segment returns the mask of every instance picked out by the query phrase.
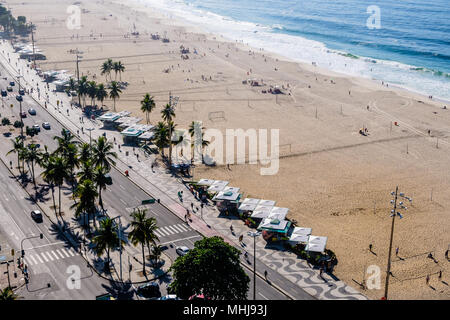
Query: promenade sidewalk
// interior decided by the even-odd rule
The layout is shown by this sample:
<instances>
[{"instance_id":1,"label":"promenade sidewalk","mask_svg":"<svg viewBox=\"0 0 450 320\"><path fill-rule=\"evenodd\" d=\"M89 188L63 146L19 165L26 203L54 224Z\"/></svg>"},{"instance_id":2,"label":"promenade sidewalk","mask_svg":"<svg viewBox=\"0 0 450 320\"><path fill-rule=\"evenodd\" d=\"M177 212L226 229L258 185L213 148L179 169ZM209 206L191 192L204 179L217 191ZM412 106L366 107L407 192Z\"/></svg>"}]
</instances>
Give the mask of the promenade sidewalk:
<instances>
[{"instance_id":1,"label":"promenade sidewalk","mask_svg":"<svg viewBox=\"0 0 450 320\"><path fill-rule=\"evenodd\" d=\"M70 107L70 98L64 93L58 93L47 90L41 80L34 71L27 68L28 61L18 60L9 43L3 42L0 46L0 61L9 68L15 75L19 69L28 88L34 87L33 97L43 105L47 100L47 109L53 116L82 140L88 142L90 138L94 139L105 133L109 141L114 141L114 147L119 157L116 166L119 171L123 173L128 170L130 179L175 214L184 220L187 210L191 211L191 202L197 209L191 216L190 226L206 237L221 236L224 240L238 248L251 254L253 250L253 243L247 235L248 229L241 220L232 221L219 217L219 212L214 206L208 205L201 210L199 201L188 190L181 179L167 172L165 168L151 165L155 162L155 155L147 155L140 149L121 145L122 138L119 132L101 129L102 125L99 121L87 119L82 113L80 108ZM290 281L318 299L368 299L363 295L350 286L328 274L319 275L319 270L312 269L306 262L298 258L292 253L268 246L262 238L258 236L256 243L257 270L260 275L266 270L283 275L282 281L273 281L274 285L283 288L283 281ZM240 234L244 235L245 249L239 243L238 238ZM178 193L183 189L183 203L178 198ZM235 231L235 235L231 234L229 229L231 222ZM62 106L57 107L57 100L62 101ZM38 83L41 90L39 95L36 89ZM94 129L89 137L88 127ZM8 64L8 52L12 64Z\"/></svg>"}]
</instances>

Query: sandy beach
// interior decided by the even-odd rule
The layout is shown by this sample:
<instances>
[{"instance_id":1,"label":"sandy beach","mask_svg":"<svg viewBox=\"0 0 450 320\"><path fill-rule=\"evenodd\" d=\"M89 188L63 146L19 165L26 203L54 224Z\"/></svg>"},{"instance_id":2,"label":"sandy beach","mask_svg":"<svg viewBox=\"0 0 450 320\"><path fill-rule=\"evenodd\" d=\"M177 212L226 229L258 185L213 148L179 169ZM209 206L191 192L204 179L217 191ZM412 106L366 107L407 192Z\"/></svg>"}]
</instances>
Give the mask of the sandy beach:
<instances>
[{"instance_id":1,"label":"sandy beach","mask_svg":"<svg viewBox=\"0 0 450 320\"><path fill-rule=\"evenodd\" d=\"M75 3L67 0L45 0L39 3L38 2L6 1L15 16L24 15L36 25L35 38L37 45L47 57L47 61L37 61L41 70L66 70L75 75L76 60L73 50L81 51L80 73L98 82L106 83L105 76L100 75L100 65L108 58L124 63L126 70L120 77L129 84L116 104L117 111L128 110L145 121L145 116L140 110L140 101L146 92L154 96L157 107L150 115L151 124L160 121L160 110L168 102L169 92L179 97L175 121L178 128L187 128L192 121L202 121L204 127L218 129L280 129L280 168L277 175L260 176L260 165L197 166L194 177L227 180L231 186L240 187L245 196L277 200L277 206L290 208L289 218L296 219L301 226L313 228L313 235L328 236L327 247L335 252L339 261L335 271L336 276L373 299L380 299L383 294L390 230L391 191L398 185L401 191L414 199L402 219L396 219L394 245L400 253L393 258L390 299L449 299L449 261L443 256L450 244L450 172L449 168L450 134L450 105L376 81L337 74L312 65L290 61L260 49L187 27L137 2L128 1L126 6L118 1L77 1L82 8L81 29L71 30L66 27L67 7ZM378 265L381 271L381 290L362 290L358 285L367 275L365 271L369 265ZM283 96L261 92L271 85L285 87ZM263 80L264 86L254 87L241 82L249 78ZM180 45L190 48L189 59L181 59ZM169 43L150 39L153 32L170 39ZM108 99L104 104L111 110L114 103ZM359 133L360 128L368 128L368 136ZM140 32L138 37L131 35L134 30ZM428 274L431 278L428 286L425 279ZM436 261L426 257L431 252ZM442 271L442 279L438 279L438 271Z\"/></svg>"}]
</instances>

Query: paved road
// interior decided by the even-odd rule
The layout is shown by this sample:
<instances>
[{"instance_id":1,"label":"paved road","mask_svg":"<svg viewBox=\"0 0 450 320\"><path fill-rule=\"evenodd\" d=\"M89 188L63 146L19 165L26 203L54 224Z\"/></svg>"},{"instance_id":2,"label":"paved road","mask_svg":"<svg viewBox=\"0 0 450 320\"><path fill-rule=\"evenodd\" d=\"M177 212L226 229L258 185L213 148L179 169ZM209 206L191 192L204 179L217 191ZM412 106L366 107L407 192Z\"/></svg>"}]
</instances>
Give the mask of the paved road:
<instances>
[{"instance_id":1,"label":"paved road","mask_svg":"<svg viewBox=\"0 0 450 320\"><path fill-rule=\"evenodd\" d=\"M159 229L157 233L162 245L169 247L165 252L171 259L176 259L175 246L186 246L192 249L196 240L203 238L200 234L190 228L185 222L181 220L162 205L155 203L148 206L148 214L156 218ZM122 216L122 223L125 227L131 222L130 213L134 207L141 205L141 201L151 197L114 168L111 172L113 183L103 194L104 203L108 213L111 217ZM38 112L34 117L28 114L24 121L24 126L30 126L37 124L41 126L41 131L36 138L42 146L47 145L50 151L55 150L56 142L53 137L60 134L62 127L47 111L26 94L22 103L22 110L26 112L32 107ZM288 299L286 296L271 286L264 280L257 277L257 299ZM18 119L19 103L15 98L18 90L18 83L15 79L16 84L13 88L15 92L9 93L5 101L6 106L14 104L13 108L8 108L3 116L11 111L18 116L11 121ZM63 286L67 277L64 273L68 265L60 266L58 273L60 277L53 282L59 286ZM0 88L5 88L13 78L8 75L5 81L6 73L2 65L0 71L2 75L0 79ZM127 247L127 254L141 256L140 248ZM61 294L56 289L53 298L64 299L73 297ZM50 122L51 130L42 129L42 122ZM124 264L124 273L127 269L127 258L125 254L123 258ZM35 250L41 251L52 248L53 245L49 245ZM27 219L32 220L29 216L30 207L24 210ZM161 287L161 292L165 294L165 284L169 279L164 279L165 283ZM254 287L252 273L248 272L251 279L250 288ZM50 274L42 277L39 283L44 283ZM36 293L36 297L48 299L47 296ZM249 290L249 299L253 298L253 291ZM19 221L20 228L16 228L18 233L24 221ZM66 257L68 262L76 257ZM303 298L308 299L309 295L305 294ZM86 299L93 295L87 294ZM39 239L30 241L40 242ZM61 257L60 261L67 261ZM77 298L84 298L82 294ZM77 256L80 260L84 261L81 257ZM31 220L31 225L36 227ZM53 256L47 257L48 261ZM33 259L29 263L34 264ZM36 173L40 172L38 167ZM39 262L35 257L36 262Z\"/></svg>"}]
</instances>

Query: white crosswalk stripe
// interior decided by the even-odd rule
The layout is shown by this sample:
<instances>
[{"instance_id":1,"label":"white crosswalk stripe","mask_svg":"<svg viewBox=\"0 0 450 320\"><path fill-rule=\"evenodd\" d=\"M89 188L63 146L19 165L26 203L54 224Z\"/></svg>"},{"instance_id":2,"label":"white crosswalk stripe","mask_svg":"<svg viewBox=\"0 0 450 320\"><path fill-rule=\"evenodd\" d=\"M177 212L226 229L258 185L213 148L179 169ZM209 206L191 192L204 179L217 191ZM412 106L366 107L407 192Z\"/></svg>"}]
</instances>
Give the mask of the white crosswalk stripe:
<instances>
[{"instance_id":1,"label":"white crosswalk stripe","mask_svg":"<svg viewBox=\"0 0 450 320\"><path fill-rule=\"evenodd\" d=\"M72 256L76 255L72 252L71 248L69 250L65 249L69 252L69 254Z\"/></svg>"},{"instance_id":2,"label":"white crosswalk stripe","mask_svg":"<svg viewBox=\"0 0 450 320\"><path fill-rule=\"evenodd\" d=\"M43 261L38 254L36 254L36 258L41 262L39 263L43 263Z\"/></svg>"},{"instance_id":3,"label":"white crosswalk stripe","mask_svg":"<svg viewBox=\"0 0 450 320\"><path fill-rule=\"evenodd\" d=\"M47 262L49 261L48 258L43 254L45 253L41 253L41 255L44 259L46 263Z\"/></svg>"},{"instance_id":4,"label":"white crosswalk stripe","mask_svg":"<svg viewBox=\"0 0 450 320\"><path fill-rule=\"evenodd\" d=\"M168 233L164 230L161 228L158 229L159 233L163 234L161 235L163 236L167 236L170 234Z\"/></svg>"},{"instance_id":5,"label":"white crosswalk stripe","mask_svg":"<svg viewBox=\"0 0 450 320\"><path fill-rule=\"evenodd\" d=\"M51 251L51 253L55 256L56 260L59 260L59 258L54 251Z\"/></svg>"},{"instance_id":6,"label":"white crosswalk stripe","mask_svg":"<svg viewBox=\"0 0 450 320\"><path fill-rule=\"evenodd\" d=\"M166 228L172 231L173 231L174 235L175 234L180 232L176 229L172 227L174 226L166 226Z\"/></svg>"},{"instance_id":7,"label":"white crosswalk stripe","mask_svg":"<svg viewBox=\"0 0 450 320\"><path fill-rule=\"evenodd\" d=\"M54 259L50 254L49 252L45 252L48 256L51 261L55 260Z\"/></svg>"},{"instance_id":8,"label":"white crosswalk stripe","mask_svg":"<svg viewBox=\"0 0 450 320\"><path fill-rule=\"evenodd\" d=\"M28 254L25 258L24 256L24 261L27 265L31 265L30 266L57 260L73 257L77 255L79 255L79 253L72 248L66 249L68 248L62 248L60 249L50 250L38 253L32 254Z\"/></svg>"},{"instance_id":9,"label":"white crosswalk stripe","mask_svg":"<svg viewBox=\"0 0 450 320\"><path fill-rule=\"evenodd\" d=\"M159 237L162 237L163 236L162 233L159 232L159 230L155 230L155 234Z\"/></svg>"},{"instance_id":10,"label":"white crosswalk stripe","mask_svg":"<svg viewBox=\"0 0 450 320\"><path fill-rule=\"evenodd\" d=\"M172 235L185 232L192 230L190 227L182 224L175 224L177 225L173 225L160 227L155 231L155 234L159 237L163 237Z\"/></svg>"},{"instance_id":11,"label":"white crosswalk stripe","mask_svg":"<svg viewBox=\"0 0 450 320\"><path fill-rule=\"evenodd\" d=\"M36 259L31 255L30 256L31 260L35 263L33 264L37 264L38 263Z\"/></svg>"},{"instance_id":12,"label":"white crosswalk stripe","mask_svg":"<svg viewBox=\"0 0 450 320\"><path fill-rule=\"evenodd\" d=\"M70 257L69 254L68 254L66 249L64 248L60 250L68 257Z\"/></svg>"},{"instance_id":13,"label":"white crosswalk stripe","mask_svg":"<svg viewBox=\"0 0 450 320\"><path fill-rule=\"evenodd\" d=\"M177 232L182 232L186 231L184 230L177 225L174 225L171 227L175 229L179 231Z\"/></svg>"},{"instance_id":14,"label":"white crosswalk stripe","mask_svg":"<svg viewBox=\"0 0 450 320\"><path fill-rule=\"evenodd\" d=\"M56 249L56 251L61 257L62 258L64 259L65 258L63 254L58 250L60 249Z\"/></svg>"}]
</instances>

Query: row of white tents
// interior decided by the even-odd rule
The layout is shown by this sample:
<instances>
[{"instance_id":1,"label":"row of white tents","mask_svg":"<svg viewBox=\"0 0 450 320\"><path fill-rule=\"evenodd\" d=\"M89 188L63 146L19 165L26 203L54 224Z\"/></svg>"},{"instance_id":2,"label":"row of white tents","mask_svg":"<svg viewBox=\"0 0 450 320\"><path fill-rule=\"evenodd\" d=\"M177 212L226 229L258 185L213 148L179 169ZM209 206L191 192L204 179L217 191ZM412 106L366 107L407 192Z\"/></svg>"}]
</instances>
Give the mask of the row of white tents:
<instances>
[{"instance_id":1,"label":"row of white tents","mask_svg":"<svg viewBox=\"0 0 450 320\"><path fill-rule=\"evenodd\" d=\"M251 212L250 218L262 219L257 229L288 234L291 228L291 222L285 219L290 209L276 206L276 201L270 200L250 198L246 198L242 201L240 201L242 194L240 194L240 188L232 187L228 187L229 181L205 179L201 179L197 184L201 186L208 186L207 191L215 194L212 201L229 201L238 202L238 208L239 212ZM327 241L327 237L311 235L313 229L304 227L294 227L289 236L289 243L302 243L306 244L305 251L320 252L324 252Z\"/></svg>"}]
</instances>

